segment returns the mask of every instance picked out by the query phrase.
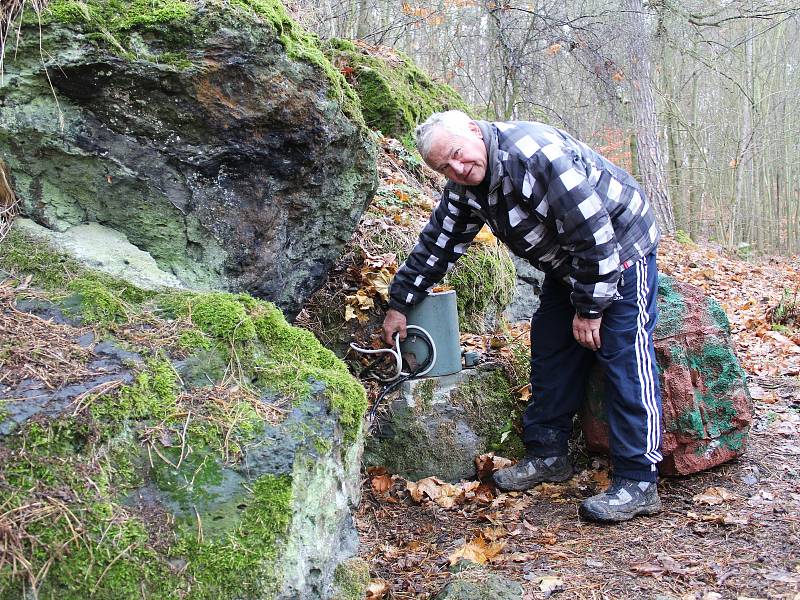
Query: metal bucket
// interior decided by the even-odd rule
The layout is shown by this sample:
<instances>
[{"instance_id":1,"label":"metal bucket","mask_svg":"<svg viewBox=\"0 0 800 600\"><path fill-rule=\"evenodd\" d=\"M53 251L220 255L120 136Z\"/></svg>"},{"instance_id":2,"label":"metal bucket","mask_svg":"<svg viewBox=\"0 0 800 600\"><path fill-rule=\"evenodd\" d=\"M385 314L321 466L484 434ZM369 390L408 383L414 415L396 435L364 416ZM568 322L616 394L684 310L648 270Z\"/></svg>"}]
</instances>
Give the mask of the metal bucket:
<instances>
[{"instance_id":1,"label":"metal bucket","mask_svg":"<svg viewBox=\"0 0 800 600\"><path fill-rule=\"evenodd\" d=\"M411 309L407 315L407 324L421 327L429 333L436 347L436 360L431 370L426 373L425 377L442 376L457 373L462 370L461 352L458 325L458 316L455 290L449 290L442 292L433 292ZM427 343L419 335L411 331L401 345L401 351L404 355L408 353L414 354L417 364L423 364L428 358L430 351Z\"/></svg>"}]
</instances>

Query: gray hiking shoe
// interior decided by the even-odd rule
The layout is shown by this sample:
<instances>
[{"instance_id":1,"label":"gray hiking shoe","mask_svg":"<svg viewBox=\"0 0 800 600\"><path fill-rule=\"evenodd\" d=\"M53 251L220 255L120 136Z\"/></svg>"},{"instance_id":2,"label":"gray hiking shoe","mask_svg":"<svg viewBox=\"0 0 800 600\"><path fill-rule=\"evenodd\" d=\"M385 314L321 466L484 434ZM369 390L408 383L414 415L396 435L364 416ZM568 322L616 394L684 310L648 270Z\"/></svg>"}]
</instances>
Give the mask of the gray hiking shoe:
<instances>
[{"instance_id":1,"label":"gray hiking shoe","mask_svg":"<svg viewBox=\"0 0 800 600\"><path fill-rule=\"evenodd\" d=\"M519 491L526 490L542 482L562 482L571 478L573 471L567 455L550 457L526 456L513 466L502 469L494 473L493 480L497 487L504 491Z\"/></svg>"},{"instance_id":2,"label":"gray hiking shoe","mask_svg":"<svg viewBox=\"0 0 800 600\"><path fill-rule=\"evenodd\" d=\"M589 520L608 523L626 521L638 515L652 515L660 512L662 507L655 482L641 482L620 477L613 477L611 486L604 492L591 497L582 502L579 508L580 516Z\"/></svg>"}]
</instances>

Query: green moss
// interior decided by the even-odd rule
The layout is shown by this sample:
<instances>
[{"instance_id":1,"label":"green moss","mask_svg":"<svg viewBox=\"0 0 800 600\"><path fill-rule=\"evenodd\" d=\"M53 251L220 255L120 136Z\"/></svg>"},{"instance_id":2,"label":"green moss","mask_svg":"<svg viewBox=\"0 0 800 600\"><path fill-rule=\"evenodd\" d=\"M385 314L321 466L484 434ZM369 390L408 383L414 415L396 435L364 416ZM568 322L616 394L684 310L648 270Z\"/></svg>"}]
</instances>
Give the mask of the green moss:
<instances>
[{"instance_id":1,"label":"green moss","mask_svg":"<svg viewBox=\"0 0 800 600\"><path fill-rule=\"evenodd\" d=\"M520 456L524 451L524 446L514 426L521 420L521 414L525 407L519 403L512 392L512 387L505 373L498 369L469 378L457 391L454 400L464 408L469 424L478 435L487 442L488 449L497 451L507 456Z\"/></svg>"},{"instance_id":2,"label":"green moss","mask_svg":"<svg viewBox=\"0 0 800 600\"><path fill-rule=\"evenodd\" d=\"M187 570L193 581L192 599L215 600L221 598L263 597L268 598L273 596L277 583L269 567L269 561L277 556L278 544L288 529L292 516L292 480L286 476L264 475L255 481L239 526L227 536L199 541L195 530L186 530L178 543L170 552L174 557L188 561Z\"/></svg>"},{"instance_id":3,"label":"green moss","mask_svg":"<svg viewBox=\"0 0 800 600\"><path fill-rule=\"evenodd\" d=\"M438 385L437 378L427 378L417 384L417 394L420 404L414 409L423 414L427 413L432 408L433 396Z\"/></svg>"},{"instance_id":4,"label":"green moss","mask_svg":"<svg viewBox=\"0 0 800 600\"><path fill-rule=\"evenodd\" d=\"M341 104L344 112L358 124L364 126L364 120L358 96L339 70L334 67L323 52L320 42L317 36L306 31L291 19L283 5L279 0L230 0L235 4L250 8L262 17L275 28L280 40L290 57L307 62L321 69L325 74L330 84L329 95Z\"/></svg>"},{"instance_id":5,"label":"green moss","mask_svg":"<svg viewBox=\"0 0 800 600\"><path fill-rule=\"evenodd\" d=\"M218 453L200 445L194 436L189 436L193 441L191 454L182 456L182 448L168 447L160 451L163 457L154 457L151 477L156 486L184 511L190 511L194 508L202 510L203 505L216 497L214 488L223 483L223 471L218 459Z\"/></svg>"},{"instance_id":6,"label":"green moss","mask_svg":"<svg viewBox=\"0 0 800 600\"><path fill-rule=\"evenodd\" d=\"M154 294L105 274L89 270L67 256L52 249L48 243L34 238L16 229L12 230L0 246L0 268L19 278L31 276L31 284L52 292L52 297L60 303L67 311L77 315L86 323L108 326L117 323L127 322L132 313L136 312Z\"/></svg>"},{"instance_id":7,"label":"green moss","mask_svg":"<svg viewBox=\"0 0 800 600\"><path fill-rule=\"evenodd\" d=\"M0 245L0 268L16 276L30 276L32 285L54 291L62 291L67 288L69 283L85 270L79 263L63 254L55 252L45 243L34 239L13 227Z\"/></svg>"},{"instance_id":8,"label":"green moss","mask_svg":"<svg viewBox=\"0 0 800 600\"><path fill-rule=\"evenodd\" d=\"M689 233L682 229L678 229L675 233L675 240L679 243L686 245L695 245Z\"/></svg>"},{"instance_id":9,"label":"green moss","mask_svg":"<svg viewBox=\"0 0 800 600\"><path fill-rule=\"evenodd\" d=\"M344 363L329 350L321 346L311 332L289 326L281 312L271 304L263 303L259 308L258 316L253 318L259 340L265 345L266 355L260 359L261 381L278 391L302 398L311 392L311 385L314 381L324 384L332 406L338 413L340 422L345 432L345 439L352 442L360 431L367 404L364 388L349 372Z\"/></svg>"},{"instance_id":10,"label":"green moss","mask_svg":"<svg viewBox=\"0 0 800 600\"><path fill-rule=\"evenodd\" d=\"M232 343L253 340L256 336L254 325L245 308L234 295L223 293L211 293L195 296L187 307L193 323L203 332L219 340Z\"/></svg>"},{"instance_id":11,"label":"green moss","mask_svg":"<svg viewBox=\"0 0 800 600\"><path fill-rule=\"evenodd\" d=\"M259 394L247 394L234 387L223 390L209 388L187 395L168 357L158 354L149 359L131 383L81 400L74 414L42 423L32 420L2 442L12 454L0 467L0 504L10 510L58 500L44 519L24 523L21 553L29 560L34 573L48 571L38 595L43 598L166 598L208 599L274 596L280 585L275 559L293 516L292 478L270 475L248 477L243 458L247 450L258 447L276 429L266 423ZM311 333L291 327L274 306L246 295L177 293L158 296L159 307L175 316L192 315L198 344L209 342L214 353L221 344L242 361L237 376L243 387L254 384L273 389L296 385L298 398L325 393L338 415L348 441L356 440L366 406L365 391L335 356L320 346ZM27 583L25 572L12 575L8 566L0 570L0 598L20 598ZM144 497L165 508L170 522L155 527L136 512ZM320 454L332 452L331 441L314 431L311 442ZM130 298L133 291L116 288L120 298Z\"/></svg>"},{"instance_id":12,"label":"green moss","mask_svg":"<svg viewBox=\"0 0 800 600\"><path fill-rule=\"evenodd\" d=\"M460 331L483 333L487 328L487 320L497 319L512 300L516 284L516 270L508 252L503 246L488 244L474 244L456 264L455 268L445 278L444 283L453 287L456 290Z\"/></svg>"},{"instance_id":13,"label":"green moss","mask_svg":"<svg viewBox=\"0 0 800 600\"><path fill-rule=\"evenodd\" d=\"M193 353L184 360L180 368L180 376L186 387L192 389L215 385L222 382L228 370L230 358L226 349L217 345L207 350L200 350Z\"/></svg>"},{"instance_id":14,"label":"green moss","mask_svg":"<svg viewBox=\"0 0 800 600\"><path fill-rule=\"evenodd\" d=\"M328 42L326 53L334 64L352 71L354 85L361 102L362 111L367 125L387 135L400 139L408 136L418 124L434 112L452 109L470 110L462 98L448 85L435 83L404 54L398 51L396 61L369 55L347 40L333 39Z\"/></svg>"},{"instance_id":15,"label":"green moss","mask_svg":"<svg viewBox=\"0 0 800 600\"><path fill-rule=\"evenodd\" d=\"M365 596L370 580L369 566L363 559L353 558L338 564L334 572L334 582L335 590L331 600L362 600Z\"/></svg>"},{"instance_id":16,"label":"green moss","mask_svg":"<svg viewBox=\"0 0 800 600\"><path fill-rule=\"evenodd\" d=\"M111 451L84 420L70 416L43 423L29 422L12 438L6 438L4 443L14 458L0 467L0 500L7 515L28 514L14 546L5 548L25 557L31 573L45 574L37 591L38 597L74 600L86 598L89 589L93 598L111 599L141 597L178 598L178 582L167 565L149 545L149 537L142 522L108 498L115 492L112 480L130 479L120 472L128 468L123 461L112 468L98 458ZM28 583L24 570L13 573L7 561L0 571L0 598L21 598Z\"/></svg>"},{"instance_id":17,"label":"green moss","mask_svg":"<svg viewBox=\"0 0 800 600\"><path fill-rule=\"evenodd\" d=\"M179 335L177 343L178 348L184 350L211 350L212 344L210 337L199 330L193 329L188 329L181 332Z\"/></svg>"},{"instance_id":18,"label":"green moss","mask_svg":"<svg viewBox=\"0 0 800 600\"><path fill-rule=\"evenodd\" d=\"M95 279L81 278L70 283L67 289L76 292L79 311L85 322L106 325L128 321L128 313L124 304L119 297L100 282Z\"/></svg>"},{"instance_id":19,"label":"green moss","mask_svg":"<svg viewBox=\"0 0 800 600\"><path fill-rule=\"evenodd\" d=\"M168 360L162 358L149 361L146 369L140 372L132 384L121 388L117 395L104 395L91 402L90 409L94 419L115 429L124 427L127 420L152 419L159 421L166 420L176 412L177 404L177 376L171 364Z\"/></svg>"},{"instance_id":20,"label":"green moss","mask_svg":"<svg viewBox=\"0 0 800 600\"><path fill-rule=\"evenodd\" d=\"M354 441L360 430L367 403L364 388L349 372L345 364L331 351L323 347L311 332L289 325L280 311L270 303L255 299L245 294L210 293L206 294L178 293L159 297L158 302L160 309L175 316L190 315L193 322L199 329L214 339L233 346L233 352L239 362L237 368L250 375L256 385L301 400L313 392L315 383L324 385L332 407L337 411L347 441Z\"/></svg>"}]
</instances>

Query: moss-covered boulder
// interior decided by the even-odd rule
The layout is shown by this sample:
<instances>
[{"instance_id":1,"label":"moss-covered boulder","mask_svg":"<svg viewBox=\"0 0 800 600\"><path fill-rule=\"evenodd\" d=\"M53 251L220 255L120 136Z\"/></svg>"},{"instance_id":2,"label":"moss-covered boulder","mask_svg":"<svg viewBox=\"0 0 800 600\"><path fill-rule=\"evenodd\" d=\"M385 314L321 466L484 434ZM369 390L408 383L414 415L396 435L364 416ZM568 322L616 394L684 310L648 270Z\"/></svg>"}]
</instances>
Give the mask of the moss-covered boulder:
<instances>
[{"instance_id":1,"label":"moss-covered boulder","mask_svg":"<svg viewBox=\"0 0 800 600\"><path fill-rule=\"evenodd\" d=\"M475 457L490 450L496 450L507 456L518 457L522 452L522 444L512 425L519 417L520 406L511 391L512 387L505 372L496 365L487 364L475 369L469 369L453 375L412 380L403 383L397 394L390 396L385 410L381 412L372 434L367 440L363 462L369 465L382 466L410 480L418 480L431 475L449 481L474 478L476 469Z\"/></svg>"},{"instance_id":2,"label":"moss-covered boulder","mask_svg":"<svg viewBox=\"0 0 800 600\"><path fill-rule=\"evenodd\" d=\"M484 333L497 330L503 314L514 298L517 290L517 270L507 247L493 240L489 242L473 244L444 279L443 284L450 286L456 291L460 332Z\"/></svg>"},{"instance_id":3,"label":"moss-covered boulder","mask_svg":"<svg viewBox=\"0 0 800 600\"><path fill-rule=\"evenodd\" d=\"M151 255L161 269L191 288L242 291L273 301L291 315L323 279L350 236L376 187L375 145L363 121L357 97L340 72L329 64L316 39L293 23L278 0L51 0L39 16L27 5L21 25L14 23L14 50L6 52L3 84L0 88L0 157L6 163L23 215L60 234L90 222L120 231L130 244Z\"/></svg>"},{"instance_id":4,"label":"moss-covered boulder","mask_svg":"<svg viewBox=\"0 0 800 600\"><path fill-rule=\"evenodd\" d=\"M380 131L385 135L410 142L415 126L426 119L432 113L445 110L457 109L468 111L468 106L456 91L448 85L432 81L429 76L417 67L409 57L402 53L385 48L374 47L341 39L333 39L328 42L326 51L332 63L345 73L359 96L364 117L369 126Z\"/></svg>"},{"instance_id":5,"label":"moss-covered boulder","mask_svg":"<svg viewBox=\"0 0 800 600\"><path fill-rule=\"evenodd\" d=\"M0 281L0 395L4 400L0 417L0 536L4 543L0 568L0 599L39 598L82 599L318 599L338 594L349 571L336 567L357 552L357 541L351 512L360 495L360 457L363 445L362 419L366 404L365 391L333 354L322 347L310 332L291 327L275 305L243 294L145 291L84 268L68 257L56 255L16 230L0 245L0 271L14 276Z\"/></svg>"},{"instance_id":6,"label":"moss-covered boulder","mask_svg":"<svg viewBox=\"0 0 800 600\"><path fill-rule=\"evenodd\" d=\"M686 475L710 468L732 459L744 452L753 415L753 406L743 371L733 349L727 317L719 304L694 286L661 275L658 292L659 319L654 336L663 402L663 432L661 474ZM608 432L603 399L601 379L597 377L589 393L582 420L587 444L592 451L608 452Z\"/></svg>"}]
</instances>

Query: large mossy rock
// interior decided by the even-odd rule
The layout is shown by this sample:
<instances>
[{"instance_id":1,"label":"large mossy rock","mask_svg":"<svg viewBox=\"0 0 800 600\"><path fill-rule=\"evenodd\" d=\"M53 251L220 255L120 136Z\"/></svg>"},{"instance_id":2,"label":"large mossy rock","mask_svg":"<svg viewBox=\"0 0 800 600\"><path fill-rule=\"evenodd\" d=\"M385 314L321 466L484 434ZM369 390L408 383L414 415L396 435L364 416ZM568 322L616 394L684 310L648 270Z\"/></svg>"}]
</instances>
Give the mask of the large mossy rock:
<instances>
[{"instance_id":1,"label":"large mossy rock","mask_svg":"<svg viewBox=\"0 0 800 600\"><path fill-rule=\"evenodd\" d=\"M661 275L658 292L659 319L654 336L663 403L663 434L661 473L668 475L686 475L710 468L735 458L744 452L753 415L753 406L744 375L733 349L727 317L719 304L694 286ZM600 376L590 388L582 419L584 432L589 450L608 452L608 432Z\"/></svg>"},{"instance_id":2,"label":"large mossy rock","mask_svg":"<svg viewBox=\"0 0 800 600\"><path fill-rule=\"evenodd\" d=\"M454 109L469 111L468 107L459 94L449 85L435 82L421 70L405 54L385 48L371 47L342 39L332 39L327 44L326 52L332 63L348 75L361 101L362 110L367 124L385 135L400 139L410 140L415 126L435 112Z\"/></svg>"},{"instance_id":3,"label":"large mossy rock","mask_svg":"<svg viewBox=\"0 0 800 600\"><path fill-rule=\"evenodd\" d=\"M319 286L351 235L376 186L375 145L364 124L355 93L322 53L315 38L293 24L278 0L85 0L52 0L39 18L28 8L12 50L6 53L0 99L0 156L6 163L24 215L53 231L62 233L91 222L120 231L130 243L153 257L160 268L190 288L242 291L271 300L289 315L296 313L309 294Z\"/></svg>"},{"instance_id":4,"label":"large mossy rock","mask_svg":"<svg viewBox=\"0 0 800 600\"><path fill-rule=\"evenodd\" d=\"M511 323L529 322L540 305L539 297L545 274L532 266L527 260L514 256L512 258L516 272L515 290L512 301L507 307L504 313L505 318Z\"/></svg>"},{"instance_id":5,"label":"large mossy rock","mask_svg":"<svg viewBox=\"0 0 800 600\"><path fill-rule=\"evenodd\" d=\"M275 305L244 294L145 291L82 267L14 230L0 247L0 269L15 276L0 281L0 396L4 399L0 421L0 531L5 559L0 564L0 599L57 598L61 600L108 599L310 599L340 597L341 590L364 580L343 563L358 551L351 511L359 499L365 392L339 359L321 346L310 332L290 326Z\"/></svg>"}]
</instances>

